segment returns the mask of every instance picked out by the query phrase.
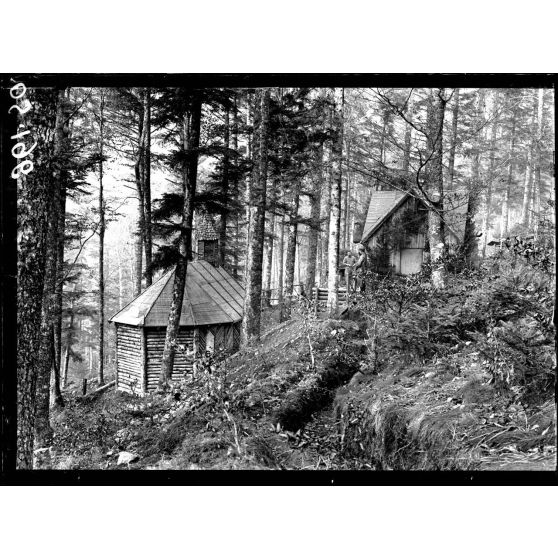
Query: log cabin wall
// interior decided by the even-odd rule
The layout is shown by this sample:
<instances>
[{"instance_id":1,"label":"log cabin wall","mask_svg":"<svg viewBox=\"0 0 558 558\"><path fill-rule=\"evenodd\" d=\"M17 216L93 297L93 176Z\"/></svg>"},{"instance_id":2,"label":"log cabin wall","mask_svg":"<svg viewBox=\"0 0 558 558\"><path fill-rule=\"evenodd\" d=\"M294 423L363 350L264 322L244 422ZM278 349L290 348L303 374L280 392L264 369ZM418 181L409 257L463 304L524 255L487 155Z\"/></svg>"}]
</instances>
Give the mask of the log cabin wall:
<instances>
[{"instance_id":1,"label":"log cabin wall","mask_svg":"<svg viewBox=\"0 0 558 558\"><path fill-rule=\"evenodd\" d=\"M147 368L147 381L146 385L147 391L153 391L157 389L159 378L166 333L166 328L146 328ZM175 353L172 377L173 382L182 380L186 374L193 372L193 358L187 358L185 354L177 350ZM190 350L194 340L194 327L181 327L178 336L178 344L183 345Z\"/></svg>"},{"instance_id":2,"label":"log cabin wall","mask_svg":"<svg viewBox=\"0 0 558 558\"><path fill-rule=\"evenodd\" d=\"M138 394L143 392L144 386L144 341L142 328L116 323L117 384L117 388L132 394Z\"/></svg>"}]
</instances>

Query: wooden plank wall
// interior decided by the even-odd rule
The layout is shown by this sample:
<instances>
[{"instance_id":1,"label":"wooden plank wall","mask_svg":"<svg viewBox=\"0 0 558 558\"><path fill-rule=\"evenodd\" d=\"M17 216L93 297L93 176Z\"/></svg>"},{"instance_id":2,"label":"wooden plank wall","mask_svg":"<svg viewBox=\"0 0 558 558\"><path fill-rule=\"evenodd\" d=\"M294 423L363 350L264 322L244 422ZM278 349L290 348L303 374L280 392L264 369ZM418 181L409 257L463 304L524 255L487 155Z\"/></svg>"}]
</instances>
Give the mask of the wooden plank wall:
<instances>
[{"instance_id":1,"label":"wooden plank wall","mask_svg":"<svg viewBox=\"0 0 558 558\"><path fill-rule=\"evenodd\" d=\"M197 344L198 353L203 354L206 349L206 336L208 331L212 332L214 336L214 348L216 352L221 349L238 350L240 346L240 322L236 323L230 324L221 324L212 326L198 327Z\"/></svg>"},{"instance_id":2,"label":"wooden plank wall","mask_svg":"<svg viewBox=\"0 0 558 558\"><path fill-rule=\"evenodd\" d=\"M166 328L146 328L146 337L147 390L152 391L156 389L158 384L160 372L162 356L165 342ZM193 362L191 358L187 359L183 352L175 352L172 381L180 381L186 373L193 373ZM181 327L178 336L178 343L187 346L189 349L194 341L194 328L190 327Z\"/></svg>"},{"instance_id":3,"label":"wooden plank wall","mask_svg":"<svg viewBox=\"0 0 558 558\"><path fill-rule=\"evenodd\" d=\"M197 345L196 350L198 354L202 355L205 353L206 349L206 336L207 328L199 327L196 332L197 336L196 341L197 341Z\"/></svg>"},{"instance_id":4,"label":"wooden plank wall","mask_svg":"<svg viewBox=\"0 0 558 558\"><path fill-rule=\"evenodd\" d=\"M141 328L122 324L116 324L116 341L117 363L117 388L124 391L134 394L138 394L142 392L143 375L142 344L143 333Z\"/></svg>"},{"instance_id":5,"label":"wooden plank wall","mask_svg":"<svg viewBox=\"0 0 558 558\"><path fill-rule=\"evenodd\" d=\"M233 337L233 349L237 350L240 348L241 334L241 324L242 323L238 322L232 325Z\"/></svg>"}]
</instances>

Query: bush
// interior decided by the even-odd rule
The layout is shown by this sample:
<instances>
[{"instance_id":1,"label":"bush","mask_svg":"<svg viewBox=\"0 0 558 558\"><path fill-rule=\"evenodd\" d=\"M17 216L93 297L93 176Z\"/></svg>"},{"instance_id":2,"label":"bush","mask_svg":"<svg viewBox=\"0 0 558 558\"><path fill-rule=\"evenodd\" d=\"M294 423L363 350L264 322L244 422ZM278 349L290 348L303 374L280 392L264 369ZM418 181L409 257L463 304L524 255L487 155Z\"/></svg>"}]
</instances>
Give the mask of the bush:
<instances>
[{"instance_id":1,"label":"bush","mask_svg":"<svg viewBox=\"0 0 558 558\"><path fill-rule=\"evenodd\" d=\"M555 363L555 355L552 336L545 332L539 323L533 318L523 318L510 323L501 321L491 326L486 335L476 335L477 347L484 359L485 364L492 376L492 382L499 391L510 390L515 391L518 397L523 399L528 398L545 399L553 388L556 376Z\"/></svg>"}]
</instances>

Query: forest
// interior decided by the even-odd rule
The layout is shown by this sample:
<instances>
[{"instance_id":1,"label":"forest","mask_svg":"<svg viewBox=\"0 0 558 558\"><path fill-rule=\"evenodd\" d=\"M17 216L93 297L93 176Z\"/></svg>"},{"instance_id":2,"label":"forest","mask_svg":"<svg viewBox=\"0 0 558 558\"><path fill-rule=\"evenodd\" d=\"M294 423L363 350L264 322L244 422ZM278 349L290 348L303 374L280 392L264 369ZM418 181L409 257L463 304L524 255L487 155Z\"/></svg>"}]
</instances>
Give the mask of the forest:
<instances>
[{"instance_id":1,"label":"forest","mask_svg":"<svg viewBox=\"0 0 558 558\"><path fill-rule=\"evenodd\" d=\"M556 435L554 90L541 88L307 87L218 88L166 87L26 87L22 84L11 89L20 125L12 143L17 194L17 468L24 469L191 469L556 470Z\"/></svg>"}]
</instances>

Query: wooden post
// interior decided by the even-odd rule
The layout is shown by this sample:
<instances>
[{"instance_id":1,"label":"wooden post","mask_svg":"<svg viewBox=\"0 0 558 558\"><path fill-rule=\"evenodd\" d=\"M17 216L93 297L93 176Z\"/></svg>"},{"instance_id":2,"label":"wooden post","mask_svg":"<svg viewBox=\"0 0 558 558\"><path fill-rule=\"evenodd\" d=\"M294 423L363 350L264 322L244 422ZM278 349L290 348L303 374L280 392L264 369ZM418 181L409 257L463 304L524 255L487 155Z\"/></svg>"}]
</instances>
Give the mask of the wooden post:
<instances>
[{"instance_id":1,"label":"wooden post","mask_svg":"<svg viewBox=\"0 0 558 558\"><path fill-rule=\"evenodd\" d=\"M83 378L82 389L82 394L84 397L87 393L87 378Z\"/></svg>"},{"instance_id":2,"label":"wooden post","mask_svg":"<svg viewBox=\"0 0 558 558\"><path fill-rule=\"evenodd\" d=\"M146 335L146 331L143 326L140 330L140 358L142 378L142 390L143 394L147 394L148 390L148 380L147 376L148 372L147 361L147 350Z\"/></svg>"},{"instance_id":3,"label":"wooden post","mask_svg":"<svg viewBox=\"0 0 558 558\"><path fill-rule=\"evenodd\" d=\"M115 323L115 346L116 344L115 351L115 381L116 389L120 388L119 387L118 380L118 350L119 352L118 343L118 325L119 324Z\"/></svg>"}]
</instances>

